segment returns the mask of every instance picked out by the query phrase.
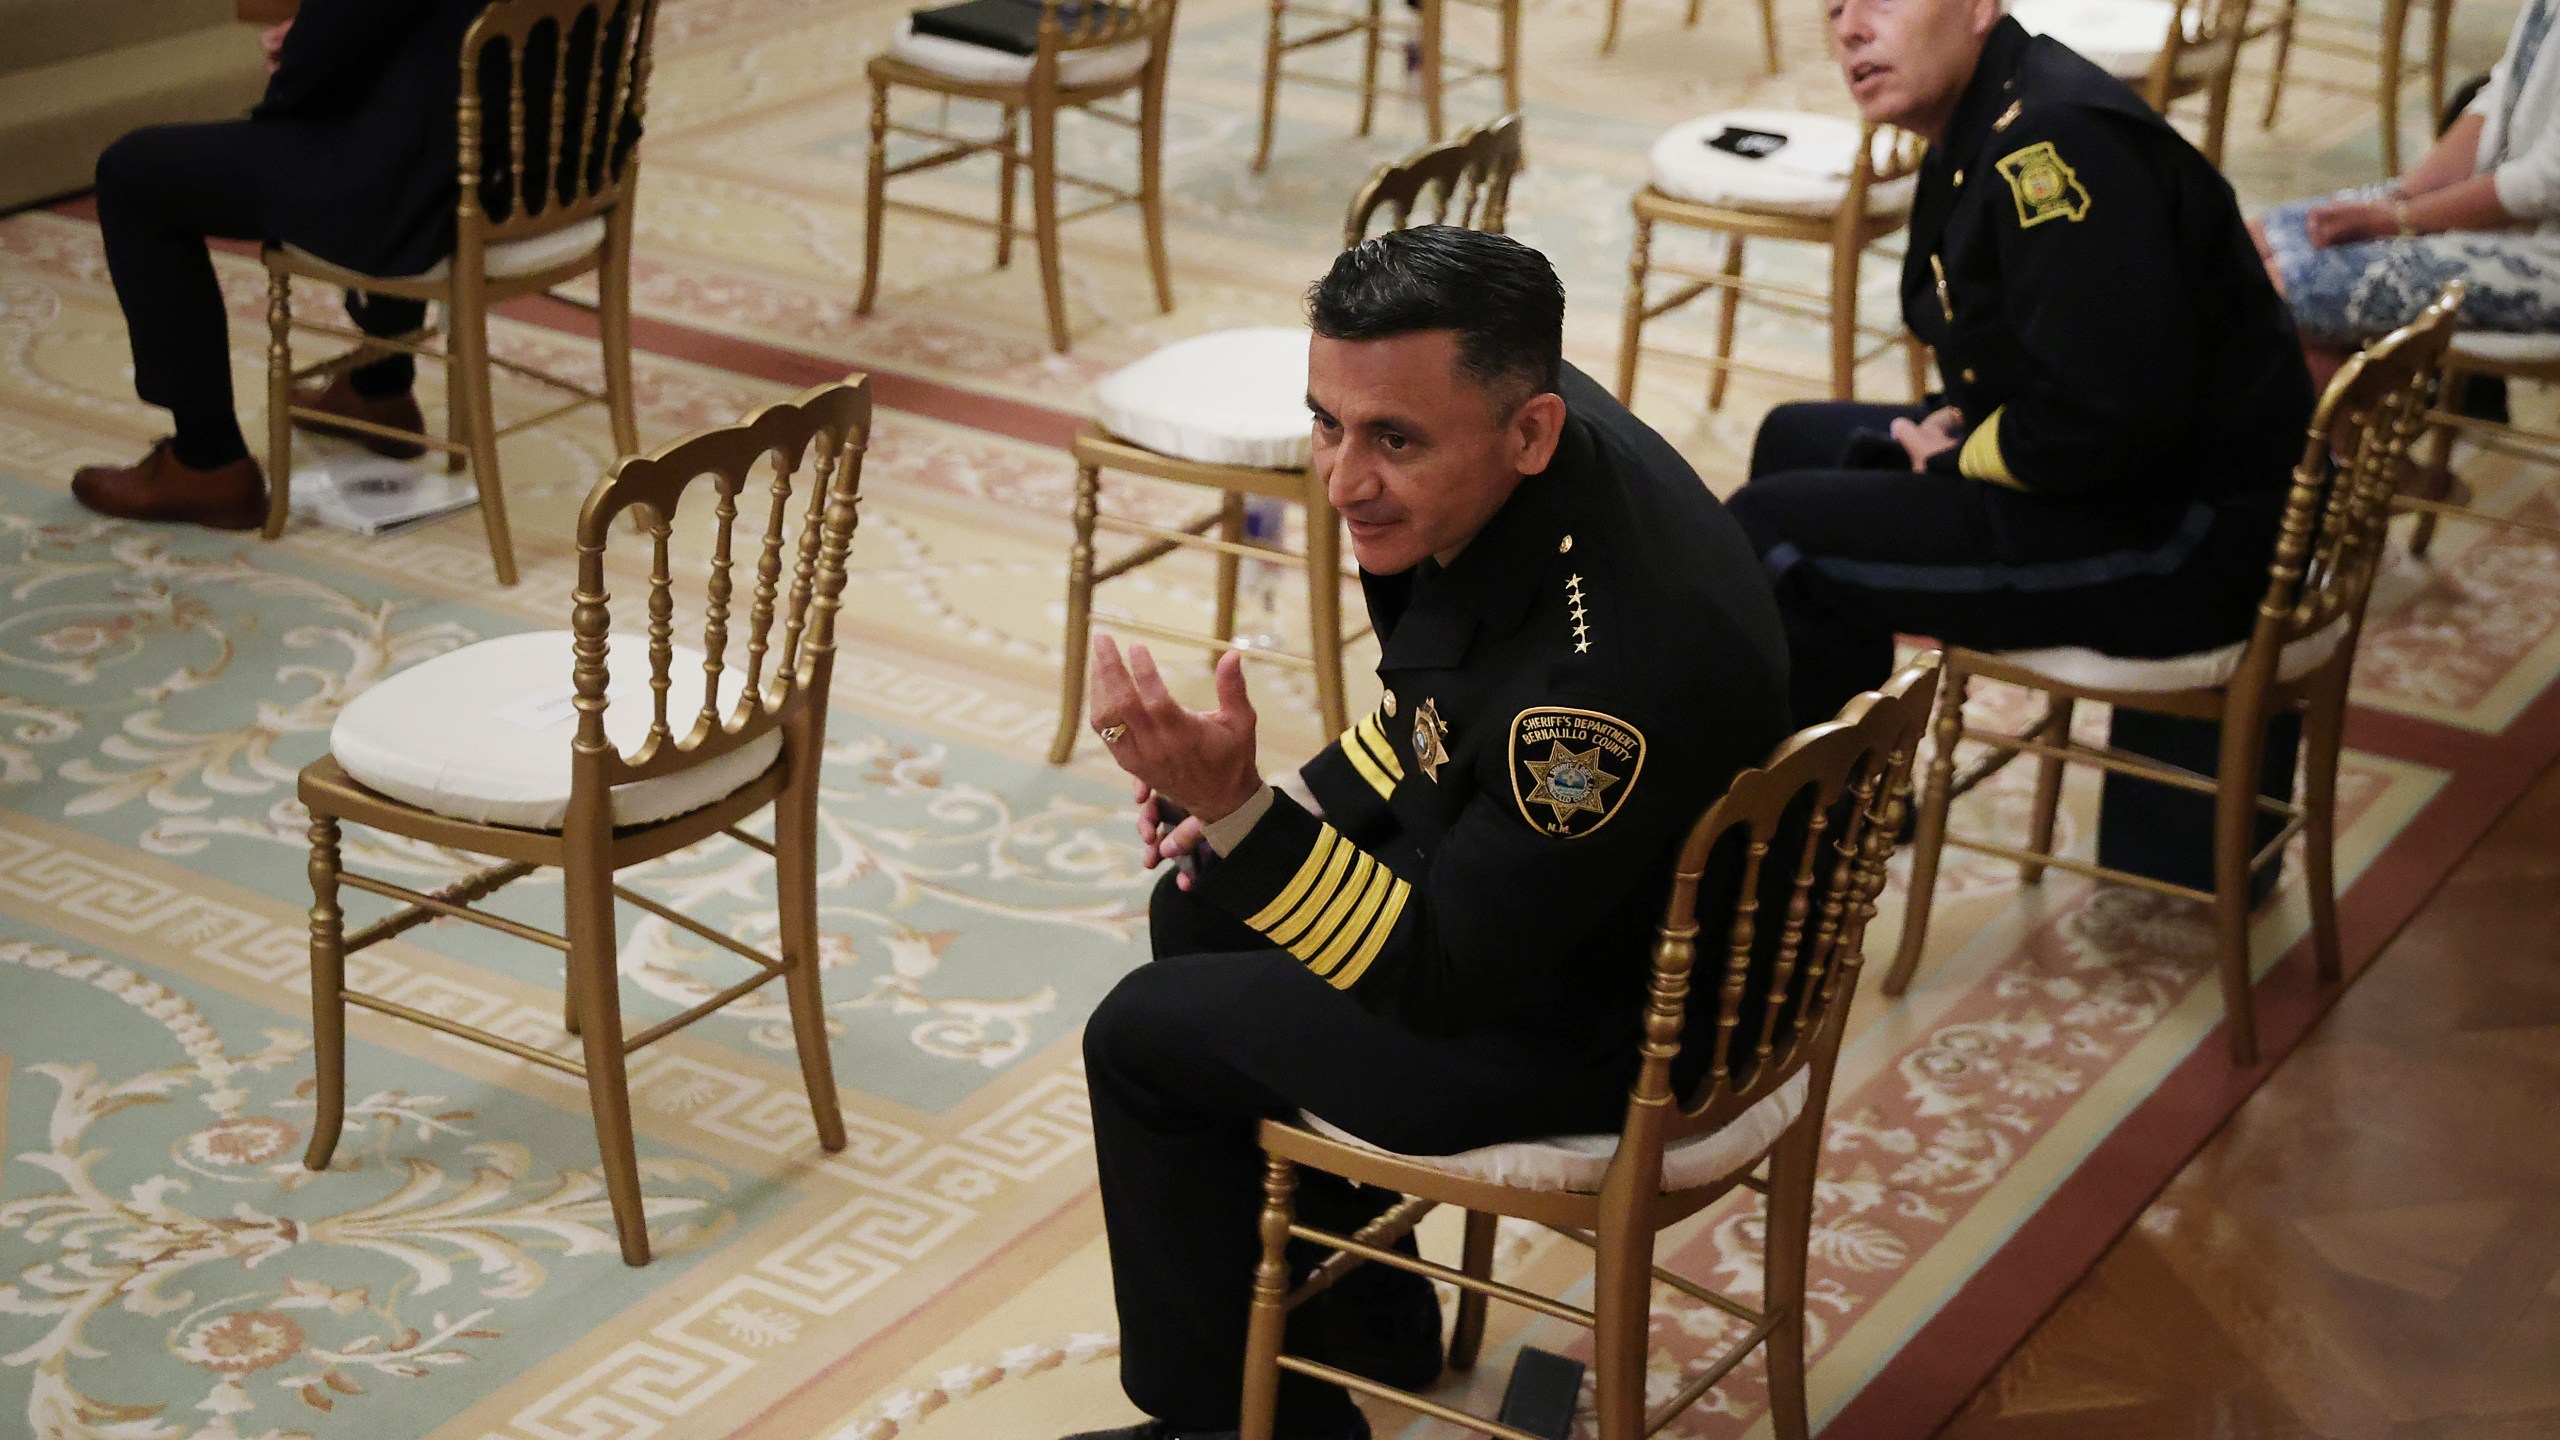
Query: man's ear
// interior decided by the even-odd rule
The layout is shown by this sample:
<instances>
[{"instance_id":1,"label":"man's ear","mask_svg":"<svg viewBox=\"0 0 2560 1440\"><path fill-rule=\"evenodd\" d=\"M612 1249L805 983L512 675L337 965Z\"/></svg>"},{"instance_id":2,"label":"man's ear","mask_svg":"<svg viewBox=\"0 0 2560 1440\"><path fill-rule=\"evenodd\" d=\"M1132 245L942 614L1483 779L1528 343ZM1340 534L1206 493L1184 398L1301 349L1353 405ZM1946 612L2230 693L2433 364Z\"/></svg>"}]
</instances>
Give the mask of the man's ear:
<instances>
[{"instance_id":1,"label":"man's ear","mask_svg":"<svg viewBox=\"0 0 2560 1440\"><path fill-rule=\"evenodd\" d=\"M1537 474L1545 470L1556 451L1567 412L1565 402L1555 391L1540 391L1521 404L1508 422L1507 430L1516 470L1523 475Z\"/></svg>"},{"instance_id":2,"label":"man's ear","mask_svg":"<svg viewBox=\"0 0 2560 1440\"><path fill-rule=\"evenodd\" d=\"M1971 31L1977 39L1985 38L2007 11L2002 0L1972 0L1969 18Z\"/></svg>"}]
</instances>

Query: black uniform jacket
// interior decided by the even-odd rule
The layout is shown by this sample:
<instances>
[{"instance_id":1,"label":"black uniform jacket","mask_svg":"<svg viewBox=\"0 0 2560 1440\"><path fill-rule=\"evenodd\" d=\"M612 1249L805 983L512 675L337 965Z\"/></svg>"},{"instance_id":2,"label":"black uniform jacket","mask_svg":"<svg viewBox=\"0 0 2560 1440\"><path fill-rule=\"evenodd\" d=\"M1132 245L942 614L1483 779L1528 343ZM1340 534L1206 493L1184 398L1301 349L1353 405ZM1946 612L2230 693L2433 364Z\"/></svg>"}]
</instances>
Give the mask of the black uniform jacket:
<instances>
[{"instance_id":1,"label":"black uniform jacket","mask_svg":"<svg viewBox=\"0 0 2560 1440\"><path fill-rule=\"evenodd\" d=\"M1919 176L1901 292L1906 323L1936 353L1946 392L1968 425L1962 449L1941 453L1932 467L2049 496L2160 490L2164 504L2240 500L2273 510L2303 445L2312 392L2288 311L2264 273L2229 184L2195 148L2124 85L2065 47L2003 18L1995 27L1943 140L1926 158Z\"/></svg>"},{"instance_id":2,"label":"black uniform jacket","mask_svg":"<svg viewBox=\"0 0 2560 1440\"><path fill-rule=\"evenodd\" d=\"M1587 378L1568 368L1561 388L1570 414L1552 464L1527 480L1449 565L1361 577L1382 647L1383 700L1303 770L1324 818L1283 797L1230 853L1203 870L1202 892L1372 1008L1429 1035L1511 1027L1574 1049L1633 1042L1673 852L1738 769L1762 763L1785 732L1785 646L1773 599L1741 531L1677 452Z\"/></svg>"}]
</instances>

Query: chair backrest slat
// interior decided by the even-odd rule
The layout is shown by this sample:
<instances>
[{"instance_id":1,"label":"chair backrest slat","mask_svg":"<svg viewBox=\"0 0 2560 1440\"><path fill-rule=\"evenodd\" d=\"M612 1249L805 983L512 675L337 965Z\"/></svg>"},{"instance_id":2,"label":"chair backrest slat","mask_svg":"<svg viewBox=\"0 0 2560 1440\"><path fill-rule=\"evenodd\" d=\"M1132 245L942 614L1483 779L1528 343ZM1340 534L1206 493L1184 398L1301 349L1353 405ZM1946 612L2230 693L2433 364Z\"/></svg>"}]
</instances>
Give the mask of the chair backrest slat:
<instances>
[{"instance_id":1,"label":"chair backrest slat","mask_svg":"<svg viewBox=\"0 0 2560 1440\"><path fill-rule=\"evenodd\" d=\"M523 238L577 223L626 202L635 173L629 152L637 139L657 0L494 0L465 34L461 55L458 151L463 191L458 210L462 248Z\"/></svg>"},{"instance_id":2,"label":"chair backrest slat","mask_svg":"<svg viewBox=\"0 0 2560 1440\"><path fill-rule=\"evenodd\" d=\"M1523 163L1522 126L1517 114L1506 115L1376 169L1357 193L1345 217L1344 246L1355 246L1368 237L1372 221L1384 210L1390 218L1389 231L1413 226L1418 208L1426 213L1420 223L1445 224L1494 233L1504 232L1510 185Z\"/></svg>"},{"instance_id":3,"label":"chair backrest slat","mask_svg":"<svg viewBox=\"0 0 2560 1440\"><path fill-rule=\"evenodd\" d=\"M647 456L626 457L589 497L578 524L579 584L573 618L580 725L573 764L572 815L613 787L716 759L823 705L832 670L834 619L855 527L862 456L867 448L871 410L867 380L856 377L765 408L739 424L696 434ZM627 511L648 535L646 626L652 723L638 749L626 755L611 742L603 722L613 686L607 659L613 622L606 558L614 525ZM678 558L673 540L683 505L699 482L712 488L710 562L702 571L702 702L680 734L671 721ZM758 547L756 596L748 617L746 683L727 687L739 497L760 464L773 476ZM795 553L788 603L774 603L786 547ZM778 648L769 633L778 622L786 632Z\"/></svg>"}]
</instances>

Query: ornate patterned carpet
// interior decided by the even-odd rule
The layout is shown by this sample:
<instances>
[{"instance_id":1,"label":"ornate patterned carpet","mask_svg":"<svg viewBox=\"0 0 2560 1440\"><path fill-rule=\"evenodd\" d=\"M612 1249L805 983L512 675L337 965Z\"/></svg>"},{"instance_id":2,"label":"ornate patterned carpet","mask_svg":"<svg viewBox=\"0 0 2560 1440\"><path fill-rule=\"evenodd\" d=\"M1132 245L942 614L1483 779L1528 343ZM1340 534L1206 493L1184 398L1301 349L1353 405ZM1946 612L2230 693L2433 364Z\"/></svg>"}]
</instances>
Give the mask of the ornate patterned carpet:
<instances>
[{"instance_id":1,"label":"ornate patterned carpet","mask_svg":"<svg viewBox=\"0 0 2560 1440\"><path fill-rule=\"evenodd\" d=\"M901 7L794 0L667 0L642 221L642 435L653 444L852 367L872 372L883 404L854 556L826 783L830 1008L853 1148L816 1151L777 1010L742 1009L646 1051L635 1078L659 1263L633 1272L613 1252L580 1093L549 1072L361 1017L352 1030L356 1129L325 1176L296 1163L309 1108L301 831L290 782L347 699L395 668L483 635L564 623L570 514L610 457L600 419L581 416L519 436L505 456L526 582L495 591L471 516L380 542L297 526L280 544L94 523L63 492L74 465L130 458L159 420L134 401L94 229L77 205L0 219L0 994L0 1432L55 1437L684 1437L1029 1440L1124 1418L1074 1056L1080 1016L1145 946L1119 782L1091 759L1049 770L1069 471L1060 452L1096 376L1165 339L1239 321L1288 321L1357 177L1417 132L1409 103L1356 142L1339 99L1291 92L1272 174L1245 175L1259 10L1239 0L1187 5L1174 69L1173 237L1179 310L1155 316L1126 218L1070 229L1077 349L1047 354L1030 267L997 272L954 232L895 222L880 313L854 320L865 102L859 76ZM1815 1407L1840 1435L1915 1435L1942 1417L2257 1079L2228 1070L2199 920L2181 907L2058 878L2029 891L1996 865L1951 865L1928 968L1906 1002L1861 1001L1840 1084L1817 1235ZM2350 963L2367 958L2560 742L2560 568L2550 547L2452 528L2434 565L2397 572L2365 646L2345 792ZM1639 5L1617 59L1596 61L1597 0L1549 0L1529 6L1529 141L1514 228L1555 255L1573 292L1571 354L1601 374L1611 365L1628 193L1653 130L1691 111L1751 101L1840 108L1808 7L1786 17L1787 72L1763 78L1724 1L1695 33ZM368 954L366 984L538 1042L557 1043L558 971L510 944L433 925ZM2236 126L2232 173L2253 201L2312 191L2372 173L2370 101L2305 90L2272 135ZM1745 384L1710 416L1693 370L1649 360L1639 404L1725 489L1771 388ZM761 864L724 843L654 866L649 892L750 936L771 920ZM2319 1015L2292 889L2259 920L2264 1026L2278 1054ZM683 935L650 921L628 931L626 1005L671 1014L727 978ZM1681 1264L1749 1291L1757 1222L1718 1210L1681 1232ZM592 347L552 312L528 306L498 330L512 356L592 370ZM1258 671L1275 766L1319 740L1306 688ZM1206 609L1207 571L1169 565L1126 584L1116 603L1167 617ZM226 256L243 397L255 397L264 288L252 264ZM1669 1389L1725 1322L1682 1303L1658 1313L1658 1379ZM2541 478L2490 456L2466 467L2496 506L2560 513ZM1681 1434L1748 1434L1763 1409L1749 1366ZM1523 1233L1505 1253L1530 1278L1570 1285L1569 1256ZM1809 362L1815 337L1779 319L1744 332L1762 355ZM360 863L433 876L451 857L370 841ZM2459 58L2486 63L2505 18L2463 11ZM2072 795L2065 837L2085 845L2095 795ZM1132 486L1121 502L1170 515L1177 499ZM1497 1345L1562 1338L1510 1324Z\"/></svg>"}]
</instances>

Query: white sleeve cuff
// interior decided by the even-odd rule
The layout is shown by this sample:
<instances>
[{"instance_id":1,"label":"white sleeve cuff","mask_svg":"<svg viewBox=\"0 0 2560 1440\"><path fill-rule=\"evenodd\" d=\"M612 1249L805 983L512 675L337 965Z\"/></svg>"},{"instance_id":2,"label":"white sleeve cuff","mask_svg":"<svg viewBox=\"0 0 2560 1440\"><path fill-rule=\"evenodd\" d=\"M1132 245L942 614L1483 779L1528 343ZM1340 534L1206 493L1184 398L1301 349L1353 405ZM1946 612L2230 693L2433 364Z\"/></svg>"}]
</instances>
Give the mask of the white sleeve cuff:
<instances>
[{"instance_id":1,"label":"white sleeve cuff","mask_svg":"<svg viewBox=\"0 0 2560 1440\"><path fill-rule=\"evenodd\" d=\"M1204 837L1216 854L1223 856L1231 853L1270 810L1277 794L1271 785L1265 785L1250 799L1230 814L1204 826Z\"/></svg>"}]
</instances>

